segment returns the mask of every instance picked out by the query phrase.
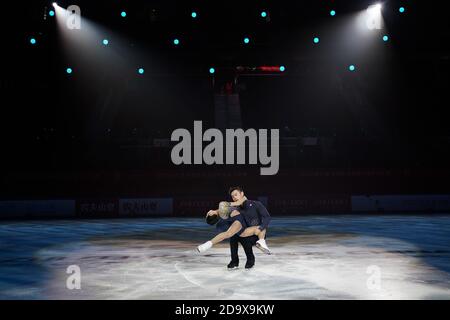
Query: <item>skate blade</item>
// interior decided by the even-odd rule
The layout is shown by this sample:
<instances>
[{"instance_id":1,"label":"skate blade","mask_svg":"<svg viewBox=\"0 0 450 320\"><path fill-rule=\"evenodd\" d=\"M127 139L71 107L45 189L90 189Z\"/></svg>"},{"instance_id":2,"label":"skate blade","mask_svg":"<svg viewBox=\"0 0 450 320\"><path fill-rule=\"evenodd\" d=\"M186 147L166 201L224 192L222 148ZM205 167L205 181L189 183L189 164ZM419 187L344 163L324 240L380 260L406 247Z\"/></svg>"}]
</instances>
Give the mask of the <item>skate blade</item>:
<instances>
[{"instance_id":1,"label":"skate blade","mask_svg":"<svg viewBox=\"0 0 450 320\"><path fill-rule=\"evenodd\" d=\"M271 255L271 251L266 249L267 248L262 247L258 242L256 245L256 247L262 251L262 252L267 254L270 255Z\"/></svg>"}]
</instances>

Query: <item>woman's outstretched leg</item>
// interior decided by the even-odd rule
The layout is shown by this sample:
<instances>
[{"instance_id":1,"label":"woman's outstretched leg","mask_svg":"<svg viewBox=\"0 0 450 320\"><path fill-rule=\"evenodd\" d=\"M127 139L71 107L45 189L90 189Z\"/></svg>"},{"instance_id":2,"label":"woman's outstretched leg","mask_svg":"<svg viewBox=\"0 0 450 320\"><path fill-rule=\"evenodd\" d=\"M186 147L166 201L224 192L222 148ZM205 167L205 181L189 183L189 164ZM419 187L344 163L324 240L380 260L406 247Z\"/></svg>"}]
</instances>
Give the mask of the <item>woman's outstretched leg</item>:
<instances>
[{"instance_id":1,"label":"woman's outstretched leg","mask_svg":"<svg viewBox=\"0 0 450 320\"><path fill-rule=\"evenodd\" d=\"M197 249L199 252L203 252L209 249L214 245L226 239L230 238L237 233L242 229L242 225L240 221L234 221L227 231L220 233L214 237L214 238L209 241L208 241L203 244L198 246Z\"/></svg>"},{"instance_id":2,"label":"woman's outstretched leg","mask_svg":"<svg viewBox=\"0 0 450 320\"><path fill-rule=\"evenodd\" d=\"M240 237L247 237L255 235L259 235L256 233L260 233L260 231L257 226L252 226L254 227L247 227L240 235Z\"/></svg>"}]
</instances>

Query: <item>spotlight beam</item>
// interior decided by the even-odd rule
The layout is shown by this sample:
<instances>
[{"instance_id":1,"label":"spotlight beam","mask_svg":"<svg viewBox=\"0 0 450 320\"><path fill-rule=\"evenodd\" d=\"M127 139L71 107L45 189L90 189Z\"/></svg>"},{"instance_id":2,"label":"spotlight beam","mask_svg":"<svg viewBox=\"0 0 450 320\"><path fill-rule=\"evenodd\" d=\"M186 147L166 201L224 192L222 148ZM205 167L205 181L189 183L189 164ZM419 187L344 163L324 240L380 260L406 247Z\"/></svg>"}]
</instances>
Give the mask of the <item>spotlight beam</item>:
<instances>
[{"instance_id":1,"label":"spotlight beam","mask_svg":"<svg viewBox=\"0 0 450 320\"><path fill-rule=\"evenodd\" d=\"M382 5L381 3L377 3L377 4L369 6L367 9L367 17L366 24L369 30L380 29L382 28L382 12L381 14Z\"/></svg>"}]
</instances>

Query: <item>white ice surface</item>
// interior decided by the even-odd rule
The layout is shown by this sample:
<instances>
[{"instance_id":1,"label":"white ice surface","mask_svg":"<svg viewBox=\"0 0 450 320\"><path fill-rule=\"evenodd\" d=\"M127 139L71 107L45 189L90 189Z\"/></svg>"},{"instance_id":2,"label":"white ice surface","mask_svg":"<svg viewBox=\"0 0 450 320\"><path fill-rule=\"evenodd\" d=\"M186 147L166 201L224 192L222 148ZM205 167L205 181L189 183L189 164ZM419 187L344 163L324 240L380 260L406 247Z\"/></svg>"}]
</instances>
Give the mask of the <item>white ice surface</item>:
<instances>
[{"instance_id":1,"label":"white ice surface","mask_svg":"<svg viewBox=\"0 0 450 320\"><path fill-rule=\"evenodd\" d=\"M203 255L196 253L191 242L146 240L100 241L94 244L83 242L40 251L38 257L53 274L43 293L47 298L125 299L450 299L449 279L447 274L427 265L417 258L373 247L372 244L379 244L386 240L390 246L407 250L415 250L410 244L395 240L370 237L353 237L347 240L325 239L300 236L274 240L271 245L274 255L265 255L255 251L257 262L253 270L244 270L245 256L240 255L241 263L239 270L228 271L225 266L229 261L229 248L225 245L216 246ZM82 273L81 290L68 290L65 286L67 275L64 268L71 264L80 265ZM380 271L380 289L368 287L367 282L370 276L367 272L367 267L377 265Z\"/></svg>"}]
</instances>

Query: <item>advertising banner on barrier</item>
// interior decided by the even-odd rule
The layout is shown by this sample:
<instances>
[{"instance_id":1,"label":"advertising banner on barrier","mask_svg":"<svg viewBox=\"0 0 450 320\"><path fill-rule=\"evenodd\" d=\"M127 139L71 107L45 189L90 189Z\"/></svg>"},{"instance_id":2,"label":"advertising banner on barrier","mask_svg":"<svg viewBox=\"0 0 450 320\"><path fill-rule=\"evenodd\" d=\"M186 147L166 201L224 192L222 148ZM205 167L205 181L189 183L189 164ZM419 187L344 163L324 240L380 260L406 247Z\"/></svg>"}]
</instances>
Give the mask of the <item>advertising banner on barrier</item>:
<instances>
[{"instance_id":1,"label":"advertising banner on barrier","mask_svg":"<svg viewBox=\"0 0 450 320\"><path fill-rule=\"evenodd\" d=\"M96 217L113 217L118 216L119 206L118 199L79 199L77 201L76 208L77 216L86 218L91 217L95 218Z\"/></svg>"},{"instance_id":2,"label":"advertising banner on barrier","mask_svg":"<svg viewBox=\"0 0 450 320\"><path fill-rule=\"evenodd\" d=\"M372 196L352 196L351 199L353 212L431 212L446 212L450 211L450 195L376 195Z\"/></svg>"},{"instance_id":3,"label":"advertising banner on barrier","mask_svg":"<svg viewBox=\"0 0 450 320\"><path fill-rule=\"evenodd\" d=\"M217 209L219 202L225 200L218 197L198 198L194 198L176 198L174 205L174 215L179 216L205 216L208 211L213 209Z\"/></svg>"},{"instance_id":4,"label":"advertising banner on barrier","mask_svg":"<svg viewBox=\"0 0 450 320\"><path fill-rule=\"evenodd\" d=\"M348 213L351 209L350 195L283 195L281 196L271 196L268 200L268 209L271 214L288 214L292 215L301 214L318 213L322 214L335 213Z\"/></svg>"},{"instance_id":5,"label":"advertising banner on barrier","mask_svg":"<svg viewBox=\"0 0 450 320\"><path fill-rule=\"evenodd\" d=\"M141 216L164 215L171 215L173 212L173 198L138 198L134 199L119 199L119 216Z\"/></svg>"},{"instance_id":6,"label":"advertising banner on barrier","mask_svg":"<svg viewBox=\"0 0 450 320\"><path fill-rule=\"evenodd\" d=\"M53 217L62 218L75 216L75 200L12 200L10 201L0 201L0 218L18 218L25 217L29 218L46 217Z\"/></svg>"},{"instance_id":7,"label":"advertising banner on barrier","mask_svg":"<svg viewBox=\"0 0 450 320\"><path fill-rule=\"evenodd\" d=\"M209 210L213 210L218 208L219 202L224 201L232 201L229 197L224 198L216 197L210 197L194 198L175 198L174 203L174 215L179 216L205 216ZM268 202L267 196L261 196L251 199L261 201L267 208Z\"/></svg>"}]
</instances>

